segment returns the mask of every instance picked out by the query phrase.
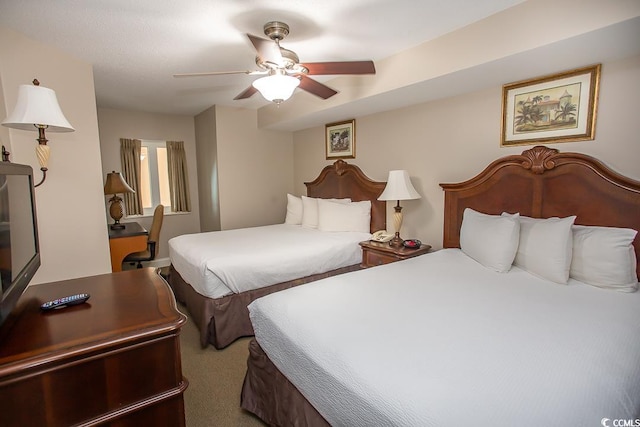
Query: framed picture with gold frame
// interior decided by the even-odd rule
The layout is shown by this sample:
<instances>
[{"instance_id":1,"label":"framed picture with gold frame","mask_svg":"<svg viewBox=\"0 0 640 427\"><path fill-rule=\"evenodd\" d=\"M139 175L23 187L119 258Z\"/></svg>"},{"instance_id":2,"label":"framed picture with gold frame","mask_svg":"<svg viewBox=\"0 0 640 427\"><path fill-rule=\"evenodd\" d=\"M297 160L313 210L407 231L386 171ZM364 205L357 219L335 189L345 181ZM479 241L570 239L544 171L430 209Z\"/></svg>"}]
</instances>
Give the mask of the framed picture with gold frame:
<instances>
[{"instance_id":1,"label":"framed picture with gold frame","mask_svg":"<svg viewBox=\"0 0 640 427\"><path fill-rule=\"evenodd\" d=\"M529 144L568 142L594 139L601 64L504 85L502 95L502 119L501 146L509 146Z\"/></svg>"},{"instance_id":2,"label":"framed picture with gold frame","mask_svg":"<svg viewBox=\"0 0 640 427\"><path fill-rule=\"evenodd\" d=\"M355 148L356 141L355 134L355 119L328 124L325 127L325 137L326 159L338 159L355 158L356 153Z\"/></svg>"}]
</instances>

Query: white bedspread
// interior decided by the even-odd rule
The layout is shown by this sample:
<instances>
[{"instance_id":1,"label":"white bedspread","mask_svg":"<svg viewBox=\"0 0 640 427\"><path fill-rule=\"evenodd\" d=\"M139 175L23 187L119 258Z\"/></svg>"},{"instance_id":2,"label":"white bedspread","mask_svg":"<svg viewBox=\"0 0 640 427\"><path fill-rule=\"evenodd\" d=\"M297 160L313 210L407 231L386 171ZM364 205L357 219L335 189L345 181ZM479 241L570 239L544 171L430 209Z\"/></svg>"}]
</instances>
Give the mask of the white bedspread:
<instances>
[{"instance_id":1,"label":"white bedspread","mask_svg":"<svg viewBox=\"0 0 640 427\"><path fill-rule=\"evenodd\" d=\"M361 263L361 249L358 243L371 237L370 233L346 232L325 232L295 225L279 224L267 226L184 235L169 239L169 252L171 263L186 282L202 295L211 298L216 298L233 293L237 293Z\"/></svg>"},{"instance_id":2,"label":"white bedspread","mask_svg":"<svg viewBox=\"0 0 640 427\"><path fill-rule=\"evenodd\" d=\"M629 294L595 288L571 280L567 286L544 281L516 268L502 275L484 268L458 250L448 249L404 261L330 278L260 298L249 306L256 339L277 367L333 426L601 426L601 419L640 419L640 293Z\"/></svg>"}]
</instances>

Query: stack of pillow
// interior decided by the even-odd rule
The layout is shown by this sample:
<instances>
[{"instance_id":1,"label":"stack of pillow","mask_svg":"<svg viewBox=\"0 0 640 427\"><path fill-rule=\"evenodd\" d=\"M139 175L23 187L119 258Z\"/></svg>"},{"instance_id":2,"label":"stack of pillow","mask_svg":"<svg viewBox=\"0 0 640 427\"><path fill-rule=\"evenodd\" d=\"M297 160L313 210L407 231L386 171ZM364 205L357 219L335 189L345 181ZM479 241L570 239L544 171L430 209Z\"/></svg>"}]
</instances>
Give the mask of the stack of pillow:
<instances>
[{"instance_id":1,"label":"stack of pillow","mask_svg":"<svg viewBox=\"0 0 640 427\"><path fill-rule=\"evenodd\" d=\"M626 228L603 227L574 225L576 217L536 219L515 214L489 215L466 208L463 214L463 219L460 235L460 247L463 252L486 267L499 272L508 272L515 265L537 276L558 283L567 284L569 277L594 286L628 292L635 292L638 288L638 278L636 272L636 257L633 244L637 231Z\"/></svg>"},{"instance_id":2,"label":"stack of pillow","mask_svg":"<svg viewBox=\"0 0 640 427\"><path fill-rule=\"evenodd\" d=\"M341 231L370 233L371 201L353 202L349 199L323 199L303 196L299 197L287 194L288 203L285 224L294 225L300 225L307 228L317 229L321 231Z\"/></svg>"}]
</instances>

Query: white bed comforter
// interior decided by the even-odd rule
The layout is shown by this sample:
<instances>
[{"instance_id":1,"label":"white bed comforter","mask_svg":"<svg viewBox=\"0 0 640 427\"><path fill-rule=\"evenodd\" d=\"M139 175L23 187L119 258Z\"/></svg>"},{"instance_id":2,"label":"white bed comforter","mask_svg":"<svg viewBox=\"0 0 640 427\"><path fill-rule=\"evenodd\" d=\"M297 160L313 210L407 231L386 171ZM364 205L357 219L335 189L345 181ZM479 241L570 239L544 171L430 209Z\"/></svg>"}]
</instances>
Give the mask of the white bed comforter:
<instances>
[{"instance_id":1,"label":"white bed comforter","mask_svg":"<svg viewBox=\"0 0 640 427\"><path fill-rule=\"evenodd\" d=\"M172 265L179 272L183 279L202 295L211 298L217 298L233 293L237 293L332 270L360 263L362 258L359 242L369 239L372 234L355 232L325 232L294 225L279 224L273 225L240 229L184 235L169 239L169 254Z\"/></svg>"},{"instance_id":2,"label":"white bed comforter","mask_svg":"<svg viewBox=\"0 0 640 427\"><path fill-rule=\"evenodd\" d=\"M450 249L399 262L330 278L273 294L254 301L249 307L257 341L280 370L333 426L601 426L601 419L640 419L640 293L629 294L595 288L575 281L560 285L542 280L514 267L510 273L500 274L484 268L458 250Z\"/></svg>"}]
</instances>

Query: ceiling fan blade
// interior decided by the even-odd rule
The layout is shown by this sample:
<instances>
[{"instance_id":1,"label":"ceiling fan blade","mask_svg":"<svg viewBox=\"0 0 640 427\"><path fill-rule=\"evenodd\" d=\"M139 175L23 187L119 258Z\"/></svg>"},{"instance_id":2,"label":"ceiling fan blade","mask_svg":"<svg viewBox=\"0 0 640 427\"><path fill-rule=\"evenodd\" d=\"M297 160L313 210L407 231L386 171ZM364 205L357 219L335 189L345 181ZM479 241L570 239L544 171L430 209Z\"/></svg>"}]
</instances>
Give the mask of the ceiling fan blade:
<instances>
[{"instance_id":1,"label":"ceiling fan blade","mask_svg":"<svg viewBox=\"0 0 640 427\"><path fill-rule=\"evenodd\" d=\"M299 88L311 93L323 99L326 99L338 93L329 87L315 80L310 78L303 74L299 75L300 81Z\"/></svg>"},{"instance_id":2,"label":"ceiling fan blade","mask_svg":"<svg viewBox=\"0 0 640 427\"><path fill-rule=\"evenodd\" d=\"M185 77L212 76L218 75L241 74L253 75L262 74L266 74L268 71L250 71L246 70L244 71L231 71L209 72L183 73L179 74L174 74L173 76L178 78Z\"/></svg>"},{"instance_id":3,"label":"ceiling fan blade","mask_svg":"<svg viewBox=\"0 0 640 427\"><path fill-rule=\"evenodd\" d=\"M344 62L330 62L304 63L300 64L309 70L308 75L330 75L353 74L375 74L376 70L373 61L348 61Z\"/></svg>"},{"instance_id":4,"label":"ceiling fan blade","mask_svg":"<svg viewBox=\"0 0 640 427\"><path fill-rule=\"evenodd\" d=\"M254 88L256 87L250 86L249 87L235 97L234 100L236 100L245 99L250 97L257 92L257 89Z\"/></svg>"},{"instance_id":5,"label":"ceiling fan blade","mask_svg":"<svg viewBox=\"0 0 640 427\"><path fill-rule=\"evenodd\" d=\"M259 57L265 62L270 62L278 66L283 66L284 62L280 51L280 47L273 41L267 40L247 33L247 36L255 48L257 52Z\"/></svg>"}]
</instances>

